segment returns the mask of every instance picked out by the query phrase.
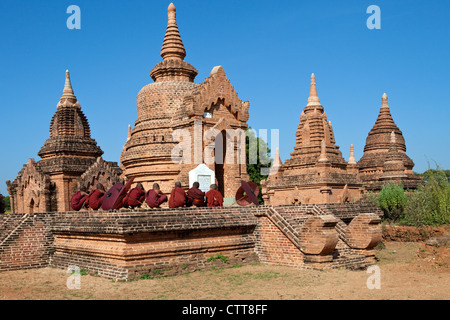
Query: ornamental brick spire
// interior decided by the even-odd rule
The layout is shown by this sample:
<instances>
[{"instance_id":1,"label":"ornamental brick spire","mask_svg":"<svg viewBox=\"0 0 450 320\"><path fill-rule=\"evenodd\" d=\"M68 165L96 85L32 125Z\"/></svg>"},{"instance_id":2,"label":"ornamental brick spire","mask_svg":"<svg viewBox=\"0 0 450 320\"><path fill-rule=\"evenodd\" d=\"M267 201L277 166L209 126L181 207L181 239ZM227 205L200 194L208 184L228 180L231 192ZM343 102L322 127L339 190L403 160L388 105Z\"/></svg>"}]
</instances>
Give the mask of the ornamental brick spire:
<instances>
[{"instance_id":1,"label":"ornamental brick spire","mask_svg":"<svg viewBox=\"0 0 450 320\"><path fill-rule=\"evenodd\" d=\"M366 140L366 144L364 148L364 154L358 163L361 168L368 168L381 167L383 164L385 155L392 146L391 139L392 132L394 132L395 138L395 146L398 151L401 152L406 167L411 168L415 165L410 158L406 155L406 144L402 132L395 123L390 112L390 108L388 102L388 97L385 92L382 97L381 107L376 121L373 127L369 133Z\"/></svg>"},{"instance_id":2,"label":"ornamental brick spire","mask_svg":"<svg viewBox=\"0 0 450 320\"><path fill-rule=\"evenodd\" d=\"M168 81L184 81L193 82L198 72L195 68L184 60L186 53L178 28L176 20L176 9L172 2L168 8L168 22L164 39L161 51L161 56L164 60L160 62L151 70L150 75L155 82Z\"/></svg>"},{"instance_id":3,"label":"ornamental brick spire","mask_svg":"<svg viewBox=\"0 0 450 320\"><path fill-rule=\"evenodd\" d=\"M77 99L75 95L71 84L69 70L66 70L65 79L65 83L62 96L61 95L60 103L63 104L68 104L66 103L75 104L77 101Z\"/></svg>"},{"instance_id":4,"label":"ornamental brick spire","mask_svg":"<svg viewBox=\"0 0 450 320\"><path fill-rule=\"evenodd\" d=\"M82 110L80 105L75 96L72 87L68 70L66 70L65 83L62 96L57 105L57 110L53 116L50 125L50 137L46 141L38 154L42 158L39 162L39 166L44 173L59 172L67 171L80 173L86 170L103 152L97 145L96 141L91 138L90 126L88 121Z\"/></svg>"},{"instance_id":5,"label":"ornamental brick spire","mask_svg":"<svg viewBox=\"0 0 450 320\"><path fill-rule=\"evenodd\" d=\"M165 60L184 60L186 53L180 34L178 28L176 20L176 9L173 3L171 3L168 8L168 23L165 36L162 47L161 52L161 57Z\"/></svg>"},{"instance_id":6,"label":"ornamental brick spire","mask_svg":"<svg viewBox=\"0 0 450 320\"><path fill-rule=\"evenodd\" d=\"M356 165L357 164L354 153L354 146L355 145L351 144L350 149L350 153L349 157L348 164L352 165Z\"/></svg>"},{"instance_id":7,"label":"ornamental brick spire","mask_svg":"<svg viewBox=\"0 0 450 320\"><path fill-rule=\"evenodd\" d=\"M316 87L315 76L313 72L311 76L310 92L308 100L307 106L316 105L320 105L320 103L319 98L317 94L317 89Z\"/></svg>"},{"instance_id":8,"label":"ornamental brick spire","mask_svg":"<svg viewBox=\"0 0 450 320\"><path fill-rule=\"evenodd\" d=\"M285 162L285 166L306 168L308 166L314 166L319 159L324 159L338 166L346 166L346 162L343 158L338 146L335 145L335 140L332 126L330 121L328 121L327 116L317 94L316 81L314 73L311 76L309 97L307 103L300 116L300 120L296 134L296 144L290 158Z\"/></svg>"}]
</instances>

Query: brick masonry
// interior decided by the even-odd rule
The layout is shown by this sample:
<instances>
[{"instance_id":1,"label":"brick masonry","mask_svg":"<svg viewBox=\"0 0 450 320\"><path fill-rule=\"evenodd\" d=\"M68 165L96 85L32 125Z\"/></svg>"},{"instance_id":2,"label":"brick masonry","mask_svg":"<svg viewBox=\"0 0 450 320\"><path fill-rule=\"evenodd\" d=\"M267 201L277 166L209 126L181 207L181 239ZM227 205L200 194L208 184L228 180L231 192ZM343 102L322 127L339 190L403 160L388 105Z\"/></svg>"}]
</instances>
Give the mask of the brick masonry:
<instances>
[{"instance_id":1,"label":"brick masonry","mask_svg":"<svg viewBox=\"0 0 450 320\"><path fill-rule=\"evenodd\" d=\"M0 222L0 271L49 266L66 269L71 265L76 265L93 273L114 280L129 280L144 274L153 276L172 275L213 267L228 267L233 265L258 262L283 265L300 268L314 268L325 269L342 267L351 268L362 268L373 262L373 248L381 238L381 229L379 225L379 213L374 207L358 204L347 204L331 205L321 205L197 208L166 209L107 212L69 212L53 214L23 214L2 215ZM217 255L227 260L216 259Z\"/></svg>"},{"instance_id":2,"label":"brick masonry","mask_svg":"<svg viewBox=\"0 0 450 320\"><path fill-rule=\"evenodd\" d=\"M52 214L5 214L0 216L0 271L25 269L45 267L49 266L51 257L53 253L53 235L51 230L52 222Z\"/></svg>"}]
</instances>

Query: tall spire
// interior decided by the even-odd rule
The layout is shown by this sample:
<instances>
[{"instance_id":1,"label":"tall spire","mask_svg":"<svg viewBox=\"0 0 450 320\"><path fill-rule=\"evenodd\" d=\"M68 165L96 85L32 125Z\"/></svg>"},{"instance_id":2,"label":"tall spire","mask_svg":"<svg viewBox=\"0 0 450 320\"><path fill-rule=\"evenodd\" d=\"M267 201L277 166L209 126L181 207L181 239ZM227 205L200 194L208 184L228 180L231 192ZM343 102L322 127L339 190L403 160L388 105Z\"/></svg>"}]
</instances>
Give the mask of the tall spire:
<instances>
[{"instance_id":1,"label":"tall spire","mask_svg":"<svg viewBox=\"0 0 450 320\"><path fill-rule=\"evenodd\" d=\"M165 36L161 50L161 57L165 60L184 60L186 53L180 34L178 28L176 20L176 9L173 3L171 3L168 8L168 23Z\"/></svg>"},{"instance_id":2,"label":"tall spire","mask_svg":"<svg viewBox=\"0 0 450 320\"><path fill-rule=\"evenodd\" d=\"M70 78L69 70L66 70L65 79L65 83L62 96L61 97L61 102L64 102L65 100L69 100L69 102L75 103L77 100L74 94L71 83Z\"/></svg>"},{"instance_id":3,"label":"tall spire","mask_svg":"<svg viewBox=\"0 0 450 320\"><path fill-rule=\"evenodd\" d=\"M388 101L388 97L386 93L385 92L382 96L382 104L381 108L389 108Z\"/></svg>"},{"instance_id":4,"label":"tall spire","mask_svg":"<svg viewBox=\"0 0 450 320\"><path fill-rule=\"evenodd\" d=\"M325 140L322 140L321 143L321 151L318 162L329 162L329 159L327 158L326 151L326 145Z\"/></svg>"},{"instance_id":5,"label":"tall spire","mask_svg":"<svg viewBox=\"0 0 450 320\"><path fill-rule=\"evenodd\" d=\"M273 175L277 174L280 168L283 164L279 154L279 149L277 146L275 153L274 159L271 166L269 171L269 175Z\"/></svg>"},{"instance_id":6,"label":"tall spire","mask_svg":"<svg viewBox=\"0 0 450 320\"><path fill-rule=\"evenodd\" d=\"M350 149L350 153L349 157L348 164L355 165L357 164L354 153L354 148L353 144L351 144Z\"/></svg>"},{"instance_id":7,"label":"tall spire","mask_svg":"<svg viewBox=\"0 0 450 320\"><path fill-rule=\"evenodd\" d=\"M310 92L308 100L307 106L314 105L320 105L319 99L317 93L315 78L314 72L313 74L312 72L311 79Z\"/></svg>"}]
</instances>

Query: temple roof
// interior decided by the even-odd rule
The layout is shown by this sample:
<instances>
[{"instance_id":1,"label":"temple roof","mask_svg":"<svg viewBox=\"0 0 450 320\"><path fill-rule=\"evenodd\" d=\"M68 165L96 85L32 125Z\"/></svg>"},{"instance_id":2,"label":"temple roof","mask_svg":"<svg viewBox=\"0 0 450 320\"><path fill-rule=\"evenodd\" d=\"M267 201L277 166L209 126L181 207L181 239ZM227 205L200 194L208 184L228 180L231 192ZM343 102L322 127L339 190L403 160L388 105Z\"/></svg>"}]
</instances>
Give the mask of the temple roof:
<instances>
[{"instance_id":1,"label":"temple roof","mask_svg":"<svg viewBox=\"0 0 450 320\"><path fill-rule=\"evenodd\" d=\"M70 79L69 71L67 69L63 93L57 105L57 109L51 121L50 128L50 137L44 144L38 154L43 159L38 163L42 167L44 172L50 172L57 167L59 172L61 168L66 168L73 167L75 171L82 170L87 165L103 154L103 151L97 145L96 141L90 137L90 127L86 117L82 111L81 107L74 94ZM79 161L75 160L76 156L84 158ZM67 165L70 161L71 165Z\"/></svg>"},{"instance_id":2,"label":"temple roof","mask_svg":"<svg viewBox=\"0 0 450 320\"><path fill-rule=\"evenodd\" d=\"M290 159L286 160L284 166L294 166L315 165L319 159L326 159L330 162L336 164L344 165L345 161L343 158L338 146L335 145L335 139L331 122L327 120L327 116L317 94L315 75L311 75L310 91L307 104L300 116L300 120L296 134L296 143Z\"/></svg>"},{"instance_id":3,"label":"temple roof","mask_svg":"<svg viewBox=\"0 0 450 320\"><path fill-rule=\"evenodd\" d=\"M386 154L392 148L391 135L393 134L395 138L395 148L403 159L405 166L412 168L414 165L413 161L406 155L406 144L402 132L395 123L390 112L387 95L384 93L382 97L382 101L378 117L373 127L370 131L367 137L363 156L358 163L360 168L377 167L383 166Z\"/></svg>"}]
</instances>

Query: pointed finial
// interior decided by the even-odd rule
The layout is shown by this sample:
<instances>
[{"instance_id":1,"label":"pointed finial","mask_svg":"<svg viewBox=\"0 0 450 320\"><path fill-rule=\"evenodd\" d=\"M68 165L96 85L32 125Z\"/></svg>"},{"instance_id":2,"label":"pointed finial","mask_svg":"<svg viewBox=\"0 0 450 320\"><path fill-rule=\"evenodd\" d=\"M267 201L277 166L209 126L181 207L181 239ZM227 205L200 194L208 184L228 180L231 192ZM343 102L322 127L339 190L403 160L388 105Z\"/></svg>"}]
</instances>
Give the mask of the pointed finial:
<instances>
[{"instance_id":1,"label":"pointed finial","mask_svg":"<svg viewBox=\"0 0 450 320\"><path fill-rule=\"evenodd\" d=\"M355 165L357 164L354 154L354 148L353 144L351 144L350 149L350 153L349 157L348 164Z\"/></svg>"},{"instance_id":2,"label":"pointed finial","mask_svg":"<svg viewBox=\"0 0 450 320\"><path fill-rule=\"evenodd\" d=\"M320 105L319 99L317 93L315 78L315 76L313 72L311 76L310 92L307 105Z\"/></svg>"},{"instance_id":3,"label":"pointed finial","mask_svg":"<svg viewBox=\"0 0 450 320\"><path fill-rule=\"evenodd\" d=\"M380 107L385 108L389 108L388 101L388 97L386 93L384 93L382 97L382 106Z\"/></svg>"},{"instance_id":4,"label":"pointed finial","mask_svg":"<svg viewBox=\"0 0 450 320\"><path fill-rule=\"evenodd\" d=\"M73 91L70 79L70 74L68 68L66 71L65 79L65 83L63 93L69 93L73 94Z\"/></svg>"},{"instance_id":5,"label":"pointed finial","mask_svg":"<svg viewBox=\"0 0 450 320\"><path fill-rule=\"evenodd\" d=\"M176 18L176 10L175 6L172 2L168 8L168 23L165 36L162 47L161 51L161 55L164 60L184 60L186 53L178 28Z\"/></svg>"},{"instance_id":6,"label":"pointed finial","mask_svg":"<svg viewBox=\"0 0 450 320\"><path fill-rule=\"evenodd\" d=\"M322 140L321 143L321 151L320 156L318 162L327 162L329 161L326 155L326 145L325 140Z\"/></svg>"},{"instance_id":7,"label":"pointed finial","mask_svg":"<svg viewBox=\"0 0 450 320\"><path fill-rule=\"evenodd\" d=\"M283 164L279 154L279 149L277 146L275 153L274 160L271 166L269 171L269 175L273 175L277 173L281 165Z\"/></svg>"},{"instance_id":8,"label":"pointed finial","mask_svg":"<svg viewBox=\"0 0 450 320\"><path fill-rule=\"evenodd\" d=\"M77 100L74 94L73 89L71 83L69 70L66 70L65 77L65 82L64 86L63 93L60 100L61 102L65 102L66 101L71 103L75 103Z\"/></svg>"}]
</instances>

